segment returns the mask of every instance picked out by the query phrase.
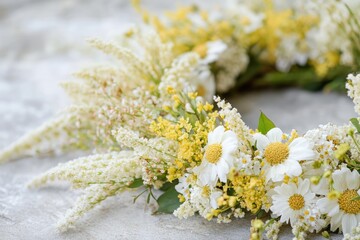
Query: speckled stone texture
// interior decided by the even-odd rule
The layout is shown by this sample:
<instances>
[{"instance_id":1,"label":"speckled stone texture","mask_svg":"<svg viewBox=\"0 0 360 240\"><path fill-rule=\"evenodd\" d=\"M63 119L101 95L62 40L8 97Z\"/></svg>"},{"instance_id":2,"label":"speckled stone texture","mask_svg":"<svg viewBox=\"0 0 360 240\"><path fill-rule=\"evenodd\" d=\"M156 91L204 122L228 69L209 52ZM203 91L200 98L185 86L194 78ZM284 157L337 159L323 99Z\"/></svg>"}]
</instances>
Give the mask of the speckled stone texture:
<instances>
[{"instance_id":1,"label":"speckled stone texture","mask_svg":"<svg viewBox=\"0 0 360 240\"><path fill-rule=\"evenodd\" d=\"M0 6L0 148L4 147L28 131L42 123L67 104L68 100L58 85L61 80L69 79L71 72L92 64L101 62L103 56L92 50L86 44L84 39L88 37L99 37L108 39L116 35L134 23L139 22L139 18L131 8L128 0L97 1L93 0L56 1L34 0L1 0ZM179 220L171 215L152 215L153 206L145 206L145 200L140 198L136 204L132 204L132 196L137 193L128 193L109 199L101 206L90 212L77 224L77 228L64 234L58 233L53 225L73 203L79 192L70 191L66 184L55 184L38 190L26 189L26 183L34 177L59 163L81 155L80 152L60 157L39 159L35 158L24 159L5 164L0 166L0 239L226 239L249 239L249 219L236 220L229 224L219 224L196 217L186 220ZM283 131L288 131L295 127L302 132L315 127L319 124L330 122L342 124L355 115L351 101L344 95L335 94L311 93L295 89L242 93L228 99L239 109L248 124L255 128L260 110L264 111ZM143 3L154 12L174 8L174 1L160 0L148 0ZM291 239L291 230L288 228L283 228L281 239ZM196 1L175 1L184 4ZM333 239L341 239L341 235L335 235Z\"/></svg>"}]
</instances>

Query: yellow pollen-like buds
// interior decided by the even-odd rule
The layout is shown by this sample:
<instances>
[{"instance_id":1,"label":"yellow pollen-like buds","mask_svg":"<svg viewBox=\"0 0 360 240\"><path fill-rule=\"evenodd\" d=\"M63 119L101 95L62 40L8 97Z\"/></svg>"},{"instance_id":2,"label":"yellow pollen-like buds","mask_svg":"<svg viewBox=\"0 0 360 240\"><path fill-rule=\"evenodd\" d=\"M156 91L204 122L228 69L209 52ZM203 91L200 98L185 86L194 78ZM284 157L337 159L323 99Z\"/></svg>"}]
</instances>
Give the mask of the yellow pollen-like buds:
<instances>
[{"instance_id":1,"label":"yellow pollen-like buds","mask_svg":"<svg viewBox=\"0 0 360 240\"><path fill-rule=\"evenodd\" d=\"M319 184L319 182L321 179L321 177L317 176L312 176L310 179L311 183L315 185Z\"/></svg>"},{"instance_id":2,"label":"yellow pollen-like buds","mask_svg":"<svg viewBox=\"0 0 360 240\"><path fill-rule=\"evenodd\" d=\"M229 205L230 207L234 207L236 205L237 199L236 197L232 196L230 196L229 201Z\"/></svg>"},{"instance_id":3,"label":"yellow pollen-like buds","mask_svg":"<svg viewBox=\"0 0 360 240\"><path fill-rule=\"evenodd\" d=\"M340 193L337 191L334 190L328 193L328 197L330 200L334 200L339 198L340 197Z\"/></svg>"},{"instance_id":4,"label":"yellow pollen-like buds","mask_svg":"<svg viewBox=\"0 0 360 240\"><path fill-rule=\"evenodd\" d=\"M343 160L345 157L347 153L350 149L350 145L347 143L342 143L344 144L340 144L340 145L337 149L334 154L335 158L340 159L338 160Z\"/></svg>"},{"instance_id":5,"label":"yellow pollen-like buds","mask_svg":"<svg viewBox=\"0 0 360 240\"><path fill-rule=\"evenodd\" d=\"M324 179L325 178L329 178L332 174L333 173L329 170L327 171L323 174Z\"/></svg>"}]
</instances>

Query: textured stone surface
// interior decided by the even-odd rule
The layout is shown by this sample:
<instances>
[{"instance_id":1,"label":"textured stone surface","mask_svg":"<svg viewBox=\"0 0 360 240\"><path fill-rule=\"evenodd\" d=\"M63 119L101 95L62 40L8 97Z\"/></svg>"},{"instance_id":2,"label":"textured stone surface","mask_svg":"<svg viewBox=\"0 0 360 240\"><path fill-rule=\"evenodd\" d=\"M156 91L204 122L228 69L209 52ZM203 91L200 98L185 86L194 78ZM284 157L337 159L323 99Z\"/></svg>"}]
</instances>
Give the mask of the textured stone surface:
<instances>
[{"instance_id":1,"label":"textured stone surface","mask_svg":"<svg viewBox=\"0 0 360 240\"><path fill-rule=\"evenodd\" d=\"M127 1L89 1L1 0L0 6L0 149L50 117L69 102L57 84L62 80L70 78L70 73L80 68L100 61L102 56L89 49L83 40L87 37L99 36L106 39L115 36L124 29L139 20ZM79 192L69 191L67 185L54 185L38 190L26 189L26 183L34 177L59 163L76 157L78 153L57 158L33 159L24 159L0 166L0 239L171 239L249 239L249 219L244 219L221 225L196 217L181 221L170 215L151 215L152 206L145 207L145 200L140 198L136 204L132 204L132 197L136 193L128 193L108 200L101 206L91 212L79 222L76 229L60 235L53 226L72 204ZM279 127L286 131L296 128L303 132L320 124L330 121L339 124L345 123L354 113L351 101L342 95L334 94L310 93L295 89L244 93L231 97L230 101L239 109L250 126L255 128L260 109L276 122ZM159 0L143 1L150 9L157 11L174 7L173 1ZM284 228L282 239L290 239L290 228ZM195 1L180 1L186 3ZM338 234L335 238L342 238Z\"/></svg>"}]
</instances>

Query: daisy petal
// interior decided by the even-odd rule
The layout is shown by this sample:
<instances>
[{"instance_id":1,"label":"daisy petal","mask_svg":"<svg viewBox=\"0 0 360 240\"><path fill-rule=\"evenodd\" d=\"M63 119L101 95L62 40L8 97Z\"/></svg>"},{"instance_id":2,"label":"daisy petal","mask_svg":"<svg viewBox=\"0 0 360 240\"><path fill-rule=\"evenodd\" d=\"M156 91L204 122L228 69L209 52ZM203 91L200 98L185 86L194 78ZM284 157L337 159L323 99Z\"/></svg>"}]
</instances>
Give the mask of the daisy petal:
<instances>
[{"instance_id":1,"label":"daisy petal","mask_svg":"<svg viewBox=\"0 0 360 240\"><path fill-rule=\"evenodd\" d=\"M285 172L288 176L293 177L299 176L302 172L302 170L301 166L298 161L292 160L287 160L283 165L286 170Z\"/></svg>"},{"instance_id":2,"label":"daisy petal","mask_svg":"<svg viewBox=\"0 0 360 240\"><path fill-rule=\"evenodd\" d=\"M327 195L329 191L328 187L329 185L328 179L326 178L321 178L320 182L316 185L315 184L311 184L311 188L312 192L316 193L317 194L323 195Z\"/></svg>"},{"instance_id":3,"label":"daisy petal","mask_svg":"<svg viewBox=\"0 0 360 240\"><path fill-rule=\"evenodd\" d=\"M212 165L211 168L211 176L210 174L211 181L214 181L217 177L217 169L215 165Z\"/></svg>"},{"instance_id":4,"label":"daisy petal","mask_svg":"<svg viewBox=\"0 0 360 240\"><path fill-rule=\"evenodd\" d=\"M195 168L194 169L194 173L196 173L198 175L200 182L204 185L210 184L208 183L211 182L211 176L212 168L210 164L203 162L199 167Z\"/></svg>"},{"instance_id":5,"label":"daisy petal","mask_svg":"<svg viewBox=\"0 0 360 240\"><path fill-rule=\"evenodd\" d=\"M221 159L217 165L217 175L218 175L221 182L226 183L227 179L227 175L229 172L229 167L225 160L223 159Z\"/></svg>"},{"instance_id":6,"label":"daisy petal","mask_svg":"<svg viewBox=\"0 0 360 240\"><path fill-rule=\"evenodd\" d=\"M360 181L360 175L357 170L353 170L352 172L345 175L347 185L348 189L352 189L356 190L359 189Z\"/></svg>"},{"instance_id":7,"label":"daisy petal","mask_svg":"<svg viewBox=\"0 0 360 240\"><path fill-rule=\"evenodd\" d=\"M278 182L283 180L284 178L284 174L285 170L282 165L278 165L280 166L270 168L270 174L271 178L274 182Z\"/></svg>"},{"instance_id":8,"label":"daisy petal","mask_svg":"<svg viewBox=\"0 0 360 240\"><path fill-rule=\"evenodd\" d=\"M304 195L309 191L310 185L310 181L307 179L304 180L299 184L298 193L302 195Z\"/></svg>"},{"instance_id":9,"label":"daisy petal","mask_svg":"<svg viewBox=\"0 0 360 240\"><path fill-rule=\"evenodd\" d=\"M332 217L333 216L335 215L339 212L340 208L339 210L339 205L337 204L336 203L335 207L334 207L328 212L328 216Z\"/></svg>"},{"instance_id":10,"label":"daisy petal","mask_svg":"<svg viewBox=\"0 0 360 240\"><path fill-rule=\"evenodd\" d=\"M290 151L289 155L289 159L298 160L312 160L315 158L315 154L313 150L312 150L308 141L304 138L303 137L299 137L292 141L289 146Z\"/></svg>"},{"instance_id":11,"label":"daisy petal","mask_svg":"<svg viewBox=\"0 0 360 240\"><path fill-rule=\"evenodd\" d=\"M230 154L234 153L237 150L238 146L238 142L236 138L235 139L233 138L228 138L221 142L222 149L224 154Z\"/></svg>"},{"instance_id":12,"label":"daisy petal","mask_svg":"<svg viewBox=\"0 0 360 240\"><path fill-rule=\"evenodd\" d=\"M219 191L216 190L212 192L210 198L210 202L211 206L213 209L217 209L218 208L217 199L223 194L221 193L223 192Z\"/></svg>"},{"instance_id":13,"label":"daisy petal","mask_svg":"<svg viewBox=\"0 0 360 240\"><path fill-rule=\"evenodd\" d=\"M256 146L258 150L263 151L270 142L268 138L262 134L258 133L257 132L254 136L254 138L256 142Z\"/></svg>"},{"instance_id":14,"label":"daisy petal","mask_svg":"<svg viewBox=\"0 0 360 240\"><path fill-rule=\"evenodd\" d=\"M287 198L291 196L295 193L294 188L295 190L294 186L295 184L293 183L289 183L291 184L282 184L282 185L275 188L274 190L279 194L282 196L286 197Z\"/></svg>"},{"instance_id":15,"label":"daisy petal","mask_svg":"<svg viewBox=\"0 0 360 240\"><path fill-rule=\"evenodd\" d=\"M334 171L334 172L332 175L333 181L334 181L333 185L335 189L336 190L342 192L346 190L347 188L347 184L345 176L349 174L350 174L350 170L346 168L342 168L344 169Z\"/></svg>"},{"instance_id":16,"label":"daisy petal","mask_svg":"<svg viewBox=\"0 0 360 240\"><path fill-rule=\"evenodd\" d=\"M342 230L344 234L349 233L351 233L351 230L355 227L357 226L357 219L355 215L353 214L344 214L342 218Z\"/></svg>"},{"instance_id":17,"label":"daisy petal","mask_svg":"<svg viewBox=\"0 0 360 240\"><path fill-rule=\"evenodd\" d=\"M274 128L270 130L269 131L266 135L268 138L270 142L280 142L282 141L282 137L283 133L281 129L277 128Z\"/></svg>"},{"instance_id":18,"label":"daisy petal","mask_svg":"<svg viewBox=\"0 0 360 240\"><path fill-rule=\"evenodd\" d=\"M222 126L218 126L218 127L214 129L214 131L209 133L208 136L208 144L217 143L219 143L223 137L224 131L225 133L225 128Z\"/></svg>"},{"instance_id":19,"label":"daisy petal","mask_svg":"<svg viewBox=\"0 0 360 240\"><path fill-rule=\"evenodd\" d=\"M321 199L320 198L317 202L317 206L319 207L320 212L325 214L330 212L331 210L332 209L336 207L337 205L337 201L331 200L330 200L326 197Z\"/></svg>"},{"instance_id":20,"label":"daisy petal","mask_svg":"<svg viewBox=\"0 0 360 240\"><path fill-rule=\"evenodd\" d=\"M236 134L232 131L228 131L224 132L224 133L221 140L222 142L228 139L234 140L238 139L237 138Z\"/></svg>"},{"instance_id":21,"label":"daisy petal","mask_svg":"<svg viewBox=\"0 0 360 240\"><path fill-rule=\"evenodd\" d=\"M334 232L335 231L340 227L341 229L341 225L342 221L341 221L344 214L342 213L344 212L339 212L339 213L335 215L332 217L330 222L331 226L330 230Z\"/></svg>"}]
</instances>

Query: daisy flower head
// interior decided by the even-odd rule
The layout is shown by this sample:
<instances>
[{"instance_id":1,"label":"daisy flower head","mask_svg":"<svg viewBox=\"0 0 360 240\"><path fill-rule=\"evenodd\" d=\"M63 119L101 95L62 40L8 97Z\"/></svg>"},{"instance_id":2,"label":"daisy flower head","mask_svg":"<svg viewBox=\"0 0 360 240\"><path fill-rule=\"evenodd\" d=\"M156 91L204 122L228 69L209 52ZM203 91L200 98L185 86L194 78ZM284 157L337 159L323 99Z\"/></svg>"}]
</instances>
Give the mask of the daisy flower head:
<instances>
[{"instance_id":1,"label":"daisy flower head","mask_svg":"<svg viewBox=\"0 0 360 240\"><path fill-rule=\"evenodd\" d=\"M236 135L233 131L227 130L227 132L223 126L218 126L216 129L208 134L208 142L204 150L205 150L204 156L202 161L200 165L194 168L193 171L198 177L200 181L203 185L215 186L218 180L225 183L227 180L227 176L231 168L235 159L234 155L238 149L238 140Z\"/></svg>"},{"instance_id":2,"label":"daisy flower head","mask_svg":"<svg viewBox=\"0 0 360 240\"><path fill-rule=\"evenodd\" d=\"M345 234L350 233L353 228L357 227L360 222L360 200L354 199L360 196L360 174L355 170L352 171L344 166L341 170L336 170L332 175L333 185L332 185L337 194L336 193L337 197L329 193L328 196L318 200L317 204L321 212L328 215L331 219L330 221L331 227L331 231L338 229Z\"/></svg>"},{"instance_id":3,"label":"daisy flower head","mask_svg":"<svg viewBox=\"0 0 360 240\"><path fill-rule=\"evenodd\" d=\"M288 223L290 219L291 226L293 226L299 218L299 216L303 215L306 209L310 208L312 203L314 203L315 199L315 195L310 189L310 181L307 179L303 180L299 179L298 184L292 182L288 184L283 183L283 184L279 186L274 188L275 194L272 195L272 205L270 209L274 215L280 216L280 222L284 222Z\"/></svg>"},{"instance_id":4,"label":"daisy flower head","mask_svg":"<svg viewBox=\"0 0 360 240\"><path fill-rule=\"evenodd\" d=\"M254 137L256 144L257 149L261 152L265 161L264 162L263 170L265 171L266 181L271 180L275 182L283 181L285 175L291 177L295 177L299 176L302 172L302 168L299 161L304 160L312 160L315 158L315 154L308 140L302 137L295 138L291 143L284 143L282 139L283 133L279 128L273 128L265 135L258 133L255 134Z\"/></svg>"}]
</instances>

